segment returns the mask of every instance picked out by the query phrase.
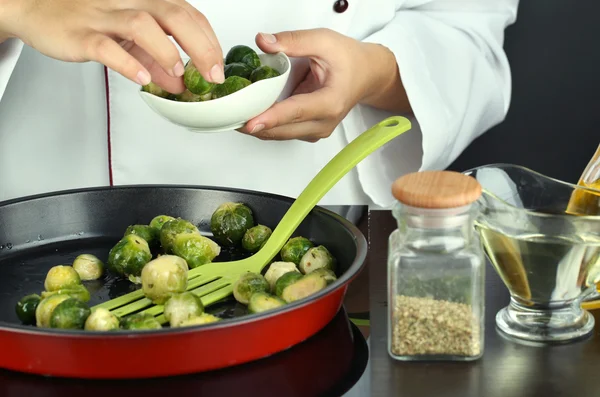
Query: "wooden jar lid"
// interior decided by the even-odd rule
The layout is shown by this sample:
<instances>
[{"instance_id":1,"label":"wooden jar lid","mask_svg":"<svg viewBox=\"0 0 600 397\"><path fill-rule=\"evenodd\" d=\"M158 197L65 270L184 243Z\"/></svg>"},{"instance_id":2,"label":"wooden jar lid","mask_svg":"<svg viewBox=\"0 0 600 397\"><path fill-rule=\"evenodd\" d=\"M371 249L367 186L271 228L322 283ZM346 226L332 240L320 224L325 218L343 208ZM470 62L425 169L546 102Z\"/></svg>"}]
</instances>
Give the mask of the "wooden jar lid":
<instances>
[{"instance_id":1,"label":"wooden jar lid","mask_svg":"<svg viewBox=\"0 0 600 397\"><path fill-rule=\"evenodd\" d=\"M438 209L459 207L471 204L480 197L482 190L481 186L475 178L455 171L422 171L405 175L397 179L392 186L392 194L398 201L406 205L419 208L423 208Z\"/></svg>"}]
</instances>

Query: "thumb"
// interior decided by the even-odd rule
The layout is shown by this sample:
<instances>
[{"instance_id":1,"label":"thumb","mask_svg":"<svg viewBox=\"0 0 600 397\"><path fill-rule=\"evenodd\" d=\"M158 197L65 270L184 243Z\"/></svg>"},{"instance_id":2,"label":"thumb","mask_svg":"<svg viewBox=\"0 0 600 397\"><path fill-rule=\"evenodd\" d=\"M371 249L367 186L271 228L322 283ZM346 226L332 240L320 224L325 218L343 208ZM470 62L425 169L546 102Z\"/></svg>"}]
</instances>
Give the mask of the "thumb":
<instances>
[{"instance_id":1,"label":"thumb","mask_svg":"<svg viewBox=\"0 0 600 397\"><path fill-rule=\"evenodd\" d=\"M259 48L266 53L284 52L287 55L293 57L322 57L327 55L331 49L331 36L333 32L327 29L320 29L299 30L279 32L275 34L263 33L259 33L256 37L256 43Z\"/></svg>"}]
</instances>

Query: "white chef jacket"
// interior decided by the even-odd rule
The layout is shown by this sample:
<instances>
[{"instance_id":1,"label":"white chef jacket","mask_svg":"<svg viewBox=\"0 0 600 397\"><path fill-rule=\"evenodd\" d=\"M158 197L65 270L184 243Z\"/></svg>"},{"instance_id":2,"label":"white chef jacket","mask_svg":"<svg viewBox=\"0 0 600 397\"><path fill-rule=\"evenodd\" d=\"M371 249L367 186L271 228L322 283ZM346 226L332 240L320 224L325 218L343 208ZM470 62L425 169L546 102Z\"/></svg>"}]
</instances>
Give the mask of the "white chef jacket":
<instances>
[{"instance_id":1,"label":"white chef jacket","mask_svg":"<svg viewBox=\"0 0 600 397\"><path fill-rule=\"evenodd\" d=\"M195 133L170 123L147 107L138 95L139 86L96 63L66 63L43 56L14 38L0 44L0 201L22 196L60 190L93 186L135 184L177 184L237 187L296 197L324 165L349 142L378 121L395 114L361 105L356 105L329 138L313 143L298 141L264 141L233 131L209 134ZM412 129L365 159L339 182L321 201L321 205L368 205L387 208L394 203L390 184L404 173L427 169L442 169L448 166L472 140L503 120L508 110L511 94L510 68L503 50L504 28L515 21L518 0L348 0L348 9L340 14L333 10L334 0L252 0L191 0L193 4L209 19L225 52L233 45L246 44L256 48L254 37L257 32L274 33L287 30L327 27L359 40L381 44L393 50L414 115L404 115L412 120ZM307 62L295 58L291 79L281 99L289 95L306 71Z\"/></svg>"}]
</instances>

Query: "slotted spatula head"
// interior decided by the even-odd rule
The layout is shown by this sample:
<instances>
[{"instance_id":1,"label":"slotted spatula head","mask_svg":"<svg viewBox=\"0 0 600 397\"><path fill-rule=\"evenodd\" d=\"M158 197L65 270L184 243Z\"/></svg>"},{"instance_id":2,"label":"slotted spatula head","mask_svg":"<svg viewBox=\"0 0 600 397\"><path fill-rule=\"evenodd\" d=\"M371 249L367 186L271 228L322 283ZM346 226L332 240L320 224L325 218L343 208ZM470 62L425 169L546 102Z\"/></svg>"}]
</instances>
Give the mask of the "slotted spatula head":
<instances>
[{"instance_id":1,"label":"slotted spatula head","mask_svg":"<svg viewBox=\"0 0 600 397\"><path fill-rule=\"evenodd\" d=\"M397 116L388 118L370 128L350 143L333 158L312 180L294 202L279 223L266 243L257 253L245 259L231 262L216 262L200 266L189 271L188 290L193 292L201 298L204 305L208 306L232 294L235 281L245 272L260 273L278 253L296 229L318 202L338 181L367 156L388 142L411 128L410 120ZM95 306L105 308L122 317L148 307L144 312L159 316L163 311L163 305L153 306L152 302L143 296L143 291L139 290ZM162 314L158 319L162 323L166 322Z\"/></svg>"}]
</instances>

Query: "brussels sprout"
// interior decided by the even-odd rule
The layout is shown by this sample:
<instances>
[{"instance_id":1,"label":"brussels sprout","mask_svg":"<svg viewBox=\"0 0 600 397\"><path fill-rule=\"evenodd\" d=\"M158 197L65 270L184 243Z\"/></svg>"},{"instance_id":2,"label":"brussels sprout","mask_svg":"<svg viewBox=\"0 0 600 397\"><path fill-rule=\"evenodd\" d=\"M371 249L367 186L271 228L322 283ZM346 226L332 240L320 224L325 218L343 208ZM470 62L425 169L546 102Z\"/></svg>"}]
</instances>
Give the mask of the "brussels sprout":
<instances>
[{"instance_id":1,"label":"brussels sprout","mask_svg":"<svg viewBox=\"0 0 600 397\"><path fill-rule=\"evenodd\" d=\"M279 76L280 74L278 71L266 65L263 65L253 70L249 78L252 83L258 82L257 81L271 78Z\"/></svg>"},{"instance_id":2,"label":"brussels sprout","mask_svg":"<svg viewBox=\"0 0 600 397\"><path fill-rule=\"evenodd\" d=\"M251 83L249 80L238 76L229 76L223 83L218 85L213 89L212 94L213 99L224 97L240 90L250 85Z\"/></svg>"},{"instance_id":3,"label":"brussels sprout","mask_svg":"<svg viewBox=\"0 0 600 397\"><path fill-rule=\"evenodd\" d=\"M121 327L126 330L139 330L158 329L162 329L162 326L154 316L148 313L138 313L129 316L121 320Z\"/></svg>"},{"instance_id":4,"label":"brussels sprout","mask_svg":"<svg viewBox=\"0 0 600 397\"><path fill-rule=\"evenodd\" d=\"M182 93L177 95L173 95L172 100L180 102L201 102L203 97L204 96L193 94L190 90L186 90ZM210 92L207 94L210 95Z\"/></svg>"},{"instance_id":5,"label":"brussels sprout","mask_svg":"<svg viewBox=\"0 0 600 397\"><path fill-rule=\"evenodd\" d=\"M249 80L251 74L253 71L252 67L244 63L238 62L227 64L224 69L225 78L232 76L238 76Z\"/></svg>"},{"instance_id":6,"label":"brussels sprout","mask_svg":"<svg viewBox=\"0 0 600 397\"><path fill-rule=\"evenodd\" d=\"M279 277L275 283L274 291L273 291L276 296L281 297L283 292L286 287L292 284L302 278L304 276L298 271L293 271L286 273Z\"/></svg>"},{"instance_id":7,"label":"brussels sprout","mask_svg":"<svg viewBox=\"0 0 600 397\"><path fill-rule=\"evenodd\" d=\"M68 295L62 294L55 294L41 300L36 309L35 318L36 316L36 323L37 327L50 327L50 319L53 312L58 305L64 301L72 298Z\"/></svg>"},{"instance_id":8,"label":"brussels sprout","mask_svg":"<svg viewBox=\"0 0 600 397\"><path fill-rule=\"evenodd\" d=\"M179 324L179 327L181 327L199 325L215 322L222 320L220 318L208 313L204 313L198 316L192 317L183 321Z\"/></svg>"},{"instance_id":9,"label":"brussels sprout","mask_svg":"<svg viewBox=\"0 0 600 397\"><path fill-rule=\"evenodd\" d=\"M88 254L82 254L76 257L72 265L73 269L77 272L81 280L86 281L96 280L103 276L104 270L104 265L102 261L94 255Z\"/></svg>"},{"instance_id":10,"label":"brussels sprout","mask_svg":"<svg viewBox=\"0 0 600 397\"><path fill-rule=\"evenodd\" d=\"M299 265L299 269L303 274L308 274L317 269L323 268L331 270L335 272L336 264L336 260L331 254L324 246L320 245L320 246L311 248L303 255Z\"/></svg>"},{"instance_id":11,"label":"brussels sprout","mask_svg":"<svg viewBox=\"0 0 600 397\"><path fill-rule=\"evenodd\" d=\"M184 259L174 255L163 255L145 264L141 274L142 288L145 297L151 300L154 304L161 305L165 303L172 295L186 291L188 282L188 266Z\"/></svg>"},{"instance_id":12,"label":"brussels sprout","mask_svg":"<svg viewBox=\"0 0 600 397\"><path fill-rule=\"evenodd\" d=\"M273 231L268 227L260 224L258 225L247 229L242 239L242 247L246 250L253 253L258 251L267 241L271 235Z\"/></svg>"},{"instance_id":13,"label":"brussels sprout","mask_svg":"<svg viewBox=\"0 0 600 397\"><path fill-rule=\"evenodd\" d=\"M41 300L40 296L36 294L30 294L22 298L17 302L15 310L18 317L24 325L31 325L35 324L35 313L38 306Z\"/></svg>"},{"instance_id":14,"label":"brussels sprout","mask_svg":"<svg viewBox=\"0 0 600 397\"><path fill-rule=\"evenodd\" d=\"M182 292L184 293L174 295L165 302L164 307L164 315L171 327L178 327L183 322L190 319L190 318L200 316L204 311L204 306L200 298L192 292Z\"/></svg>"},{"instance_id":15,"label":"brussels sprout","mask_svg":"<svg viewBox=\"0 0 600 397\"><path fill-rule=\"evenodd\" d=\"M154 235L158 238L160 237L160 231L162 227L167 221L173 220L176 218L166 215L160 215L155 217L154 217L149 224L150 228L154 229L153 230Z\"/></svg>"},{"instance_id":16,"label":"brussels sprout","mask_svg":"<svg viewBox=\"0 0 600 397\"><path fill-rule=\"evenodd\" d=\"M280 255L282 260L288 262L292 262L298 265L304 255L308 250L314 246L311 241L304 237L298 236L289 239L287 243L281 248Z\"/></svg>"},{"instance_id":17,"label":"brussels sprout","mask_svg":"<svg viewBox=\"0 0 600 397\"><path fill-rule=\"evenodd\" d=\"M293 262L286 262L280 261L271 263L268 269L265 274L265 279L269 282L271 292L275 292L275 285L278 279L285 274L289 272L296 272L299 276L300 273L296 266Z\"/></svg>"},{"instance_id":18,"label":"brussels sprout","mask_svg":"<svg viewBox=\"0 0 600 397\"><path fill-rule=\"evenodd\" d=\"M250 298L248 306L248 313L258 313L274 309L282 306L287 303L282 299L264 292L258 292L253 294Z\"/></svg>"},{"instance_id":19,"label":"brussels sprout","mask_svg":"<svg viewBox=\"0 0 600 397\"><path fill-rule=\"evenodd\" d=\"M250 228L254 226L253 212L249 207L242 203L227 202L220 205L212 214L210 227L215 238L221 245L232 246L240 244L245 232Z\"/></svg>"},{"instance_id":20,"label":"brussels sprout","mask_svg":"<svg viewBox=\"0 0 600 397\"><path fill-rule=\"evenodd\" d=\"M65 288L55 291L45 291L41 293L42 300L50 296L59 294L62 295L68 295L69 297L77 299L83 302L88 302L91 298L90 294L88 290L84 285L80 284L73 287Z\"/></svg>"},{"instance_id":21,"label":"brussels sprout","mask_svg":"<svg viewBox=\"0 0 600 397\"><path fill-rule=\"evenodd\" d=\"M287 285L281 292L280 298L289 303L305 298L327 287L326 279L318 274L308 274Z\"/></svg>"},{"instance_id":22,"label":"brussels sprout","mask_svg":"<svg viewBox=\"0 0 600 397\"><path fill-rule=\"evenodd\" d=\"M162 247L166 253L173 253L173 248L175 237L180 234L196 234L200 235L198 228L190 222L180 218L170 220L163 224L160 233L160 242Z\"/></svg>"},{"instance_id":23,"label":"brussels sprout","mask_svg":"<svg viewBox=\"0 0 600 397\"><path fill-rule=\"evenodd\" d=\"M203 95L208 93L212 91L216 84L206 81L197 69L191 60L186 63L185 67L184 78L184 84L188 90L192 93L196 95Z\"/></svg>"},{"instance_id":24,"label":"brussels sprout","mask_svg":"<svg viewBox=\"0 0 600 397\"><path fill-rule=\"evenodd\" d=\"M257 53L251 48L247 46L243 45L236 45L231 48L228 52L225 59L225 64L228 65L234 63L243 63L249 66L254 69L262 65L259 57Z\"/></svg>"},{"instance_id":25,"label":"brussels sprout","mask_svg":"<svg viewBox=\"0 0 600 397\"><path fill-rule=\"evenodd\" d=\"M73 267L65 265L59 265L51 268L48 272L45 279L44 285L45 291L55 291L60 289L72 287L81 284L81 279L78 273Z\"/></svg>"},{"instance_id":26,"label":"brussels sprout","mask_svg":"<svg viewBox=\"0 0 600 397\"><path fill-rule=\"evenodd\" d=\"M154 234L154 229L148 225L143 225L137 224L128 226L124 234L126 236L131 234L136 235L143 239L147 242L150 247L156 242L158 236Z\"/></svg>"},{"instance_id":27,"label":"brussels sprout","mask_svg":"<svg viewBox=\"0 0 600 397\"><path fill-rule=\"evenodd\" d=\"M91 313L85 322L84 329L90 331L105 331L118 330L120 326L120 322L119 318L108 310L103 308L95 308Z\"/></svg>"},{"instance_id":28,"label":"brussels sprout","mask_svg":"<svg viewBox=\"0 0 600 397\"><path fill-rule=\"evenodd\" d=\"M190 269L209 263L220 254L221 249L219 245L209 238L198 234L177 234L173 242L173 253L186 261Z\"/></svg>"},{"instance_id":29,"label":"brussels sprout","mask_svg":"<svg viewBox=\"0 0 600 397\"><path fill-rule=\"evenodd\" d=\"M156 84L152 82L151 82L147 85L142 86L143 91L159 97L166 98L171 94Z\"/></svg>"},{"instance_id":30,"label":"brussels sprout","mask_svg":"<svg viewBox=\"0 0 600 397\"><path fill-rule=\"evenodd\" d=\"M247 305L252 294L258 292L268 292L269 288L269 284L263 276L257 273L247 272L242 275L233 285L233 294L235 299L240 303Z\"/></svg>"},{"instance_id":31,"label":"brussels sprout","mask_svg":"<svg viewBox=\"0 0 600 397\"><path fill-rule=\"evenodd\" d=\"M321 277L326 281L327 285L333 283L336 279L337 281L337 277L334 272L328 269L324 268L320 268L315 270L314 270L310 273L317 275Z\"/></svg>"},{"instance_id":32,"label":"brussels sprout","mask_svg":"<svg viewBox=\"0 0 600 397\"><path fill-rule=\"evenodd\" d=\"M56 306L50 317L50 328L71 329L83 329L85 323L91 312L87 304L74 298L69 298Z\"/></svg>"},{"instance_id":33,"label":"brussels sprout","mask_svg":"<svg viewBox=\"0 0 600 397\"><path fill-rule=\"evenodd\" d=\"M126 277L132 276L139 276L145 264L151 260L152 256L148 243L143 239L133 233L125 236L110 250L107 263L109 270L118 275Z\"/></svg>"}]
</instances>

